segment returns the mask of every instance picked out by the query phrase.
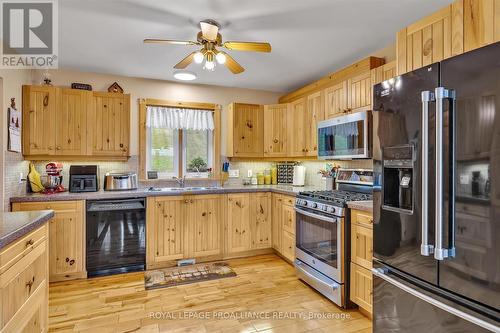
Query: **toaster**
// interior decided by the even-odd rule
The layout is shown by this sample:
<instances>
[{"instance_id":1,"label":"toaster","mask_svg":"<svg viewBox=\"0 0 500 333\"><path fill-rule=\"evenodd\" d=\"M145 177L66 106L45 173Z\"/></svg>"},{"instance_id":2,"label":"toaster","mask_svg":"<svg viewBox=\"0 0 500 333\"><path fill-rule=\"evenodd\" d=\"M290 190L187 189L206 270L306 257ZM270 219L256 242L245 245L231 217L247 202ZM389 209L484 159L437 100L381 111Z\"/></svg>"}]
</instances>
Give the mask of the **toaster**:
<instances>
[{"instance_id":1,"label":"toaster","mask_svg":"<svg viewBox=\"0 0 500 333\"><path fill-rule=\"evenodd\" d=\"M104 190L109 191L132 190L137 189L138 186L137 175L135 172L107 172L104 177Z\"/></svg>"}]
</instances>

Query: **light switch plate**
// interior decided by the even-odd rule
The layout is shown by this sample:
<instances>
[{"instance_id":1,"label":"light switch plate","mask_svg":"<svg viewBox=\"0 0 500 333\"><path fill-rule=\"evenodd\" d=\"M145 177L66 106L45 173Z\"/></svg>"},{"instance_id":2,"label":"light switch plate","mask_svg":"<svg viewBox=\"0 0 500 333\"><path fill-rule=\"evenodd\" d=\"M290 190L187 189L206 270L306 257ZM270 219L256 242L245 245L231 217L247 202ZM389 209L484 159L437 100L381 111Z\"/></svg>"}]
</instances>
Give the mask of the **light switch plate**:
<instances>
[{"instance_id":1,"label":"light switch plate","mask_svg":"<svg viewBox=\"0 0 500 333\"><path fill-rule=\"evenodd\" d=\"M239 178L239 170L237 169L233 170L228 170L229 176L231 178Z\"/></svg>"}]
</instances>

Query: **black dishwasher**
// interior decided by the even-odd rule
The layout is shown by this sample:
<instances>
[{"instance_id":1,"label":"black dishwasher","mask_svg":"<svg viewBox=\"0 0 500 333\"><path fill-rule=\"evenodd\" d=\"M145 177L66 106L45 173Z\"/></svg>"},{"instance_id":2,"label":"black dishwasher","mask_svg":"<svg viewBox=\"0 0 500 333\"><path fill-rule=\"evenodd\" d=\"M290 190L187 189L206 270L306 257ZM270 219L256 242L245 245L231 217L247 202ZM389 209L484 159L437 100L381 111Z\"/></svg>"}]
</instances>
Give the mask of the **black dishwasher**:
<instances>
[{"instance_id":1,"label":"black dishwasher","mask_svg":"<svg viewBox=\"0 0 500 333\"><path fill-rule=\"evenodd\" d=\"M100 200L88 200L86 208L86 267L88 276L91 277L137 271L143 271L145 267L145 243L146 221L146 207L144 198L136 198L132 199Z\"/></svg>"}]
</instances>

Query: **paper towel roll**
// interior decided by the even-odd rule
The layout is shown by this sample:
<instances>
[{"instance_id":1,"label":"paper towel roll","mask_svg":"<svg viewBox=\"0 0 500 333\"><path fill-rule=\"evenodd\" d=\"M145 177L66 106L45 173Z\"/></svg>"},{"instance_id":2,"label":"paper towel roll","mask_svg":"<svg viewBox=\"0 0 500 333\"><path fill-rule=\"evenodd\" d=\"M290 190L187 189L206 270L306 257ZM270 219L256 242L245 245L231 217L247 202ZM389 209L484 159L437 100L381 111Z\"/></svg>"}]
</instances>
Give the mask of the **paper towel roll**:
<instances>
[{"instance_id":1,"label":"paper towel roll","mask_svg":"<svg viewBox=\"0 0 500 333\"><path fill-rule=\"evenodd\" d=\"M304 166L298 165L300 166L294 166L293 171L293 186L304 186L305 184L305 173L306 169L305 166Z\"/></svg>"}]
</instances>

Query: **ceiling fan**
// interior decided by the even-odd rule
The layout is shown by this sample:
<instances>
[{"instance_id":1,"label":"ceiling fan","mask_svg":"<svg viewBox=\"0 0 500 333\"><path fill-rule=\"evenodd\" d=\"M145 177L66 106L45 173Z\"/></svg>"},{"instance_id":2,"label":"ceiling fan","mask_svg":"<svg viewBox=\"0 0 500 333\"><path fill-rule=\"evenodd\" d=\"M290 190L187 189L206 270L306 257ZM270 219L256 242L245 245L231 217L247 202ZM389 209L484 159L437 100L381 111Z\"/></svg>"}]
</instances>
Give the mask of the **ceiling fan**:
<instances>
[{"instance_id":1,"label":"ceiling fan","mask_svg":"<svg viewBox=\"0 0 500 333\"><path fill-rule=\"evenodd\" d=\"M212 71L215 69L216 63L223 64L234 74L238 74L243 72L245 69L228 54L216 48L222 47L231 50L261 52L271 52L271 45L266 42L246 42L232 41L222 42L222 35L219 33L220 27L219 23L210 19L199 22L201 30L197 35L197 41L191 41L164 39L148 38L144 39L144 43L156 43L182 45L199 45L202 49L192 52L173 67L177 69L184 69L193 62L200 64L204 62L204 69Z\"/></svg>"}]
</instances>

